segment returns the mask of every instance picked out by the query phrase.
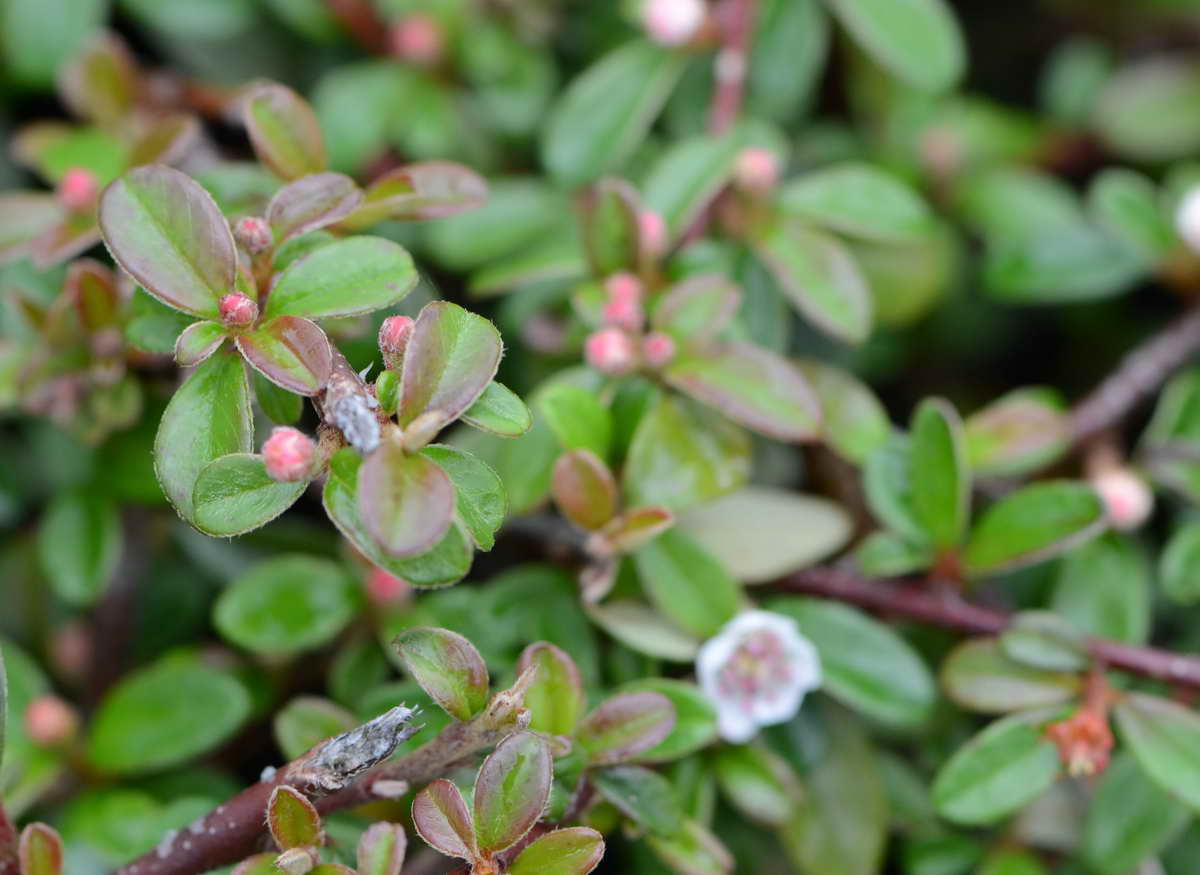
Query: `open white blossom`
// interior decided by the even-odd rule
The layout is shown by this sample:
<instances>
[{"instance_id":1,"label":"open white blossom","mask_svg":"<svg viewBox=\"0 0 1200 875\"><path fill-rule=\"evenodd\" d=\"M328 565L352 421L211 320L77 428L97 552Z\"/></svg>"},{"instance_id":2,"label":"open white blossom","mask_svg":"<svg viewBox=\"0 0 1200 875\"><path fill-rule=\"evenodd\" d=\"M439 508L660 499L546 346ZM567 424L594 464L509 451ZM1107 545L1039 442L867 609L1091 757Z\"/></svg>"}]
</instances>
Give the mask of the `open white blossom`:
<instances>
[{"instance_id":1,"label":"open white blossom","mask_svg":"<svg viewBox=\"0 0 1200 875\"><path fill-rule=\"evenodd\" d=\"M806 694L819 686L821 679L819 656L811 642L801 634L796 623L786 616L766 611L749 611L739 615L725 625L718 634L703 644L697 657L697 672L701 688L717 708L719 732L725 740L736 743L747 742L763 726L785 722L797 712Z\"/></svg>"},{"instance_id":2,"label":"open white blossom","mask_svg":"<svg viewBox=\"0 0 1200 875\"><path fill-rule=\"evenodd\" d=\"M691 40L703 25L707 12L703 0L644 0L641 9L642 23L651 39L660 44L668 46L680 46Z\"/></svg>"}]
</instances>

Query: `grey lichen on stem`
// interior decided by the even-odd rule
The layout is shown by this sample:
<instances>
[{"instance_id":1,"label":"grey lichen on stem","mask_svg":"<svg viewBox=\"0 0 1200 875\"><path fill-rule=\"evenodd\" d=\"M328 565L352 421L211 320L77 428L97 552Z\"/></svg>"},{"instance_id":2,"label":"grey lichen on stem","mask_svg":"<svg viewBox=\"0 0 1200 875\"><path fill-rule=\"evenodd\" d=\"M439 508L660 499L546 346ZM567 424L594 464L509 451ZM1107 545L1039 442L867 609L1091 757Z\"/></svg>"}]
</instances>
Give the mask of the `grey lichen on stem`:
<instances>
[{"instance_id":1,"label":"grey lichen on stem","mask_svg":"<svg viewBox=\"0 0 1200 875\"><path fill-rule=\"evenodd\" d=\"M333 369L327 385L316 401L318 411L324 421L337 429L348 444L365 456L377 448L381 439L381 421L378 402L364 381L339 351L333 348Z\"/></svg>"}]
</instances>

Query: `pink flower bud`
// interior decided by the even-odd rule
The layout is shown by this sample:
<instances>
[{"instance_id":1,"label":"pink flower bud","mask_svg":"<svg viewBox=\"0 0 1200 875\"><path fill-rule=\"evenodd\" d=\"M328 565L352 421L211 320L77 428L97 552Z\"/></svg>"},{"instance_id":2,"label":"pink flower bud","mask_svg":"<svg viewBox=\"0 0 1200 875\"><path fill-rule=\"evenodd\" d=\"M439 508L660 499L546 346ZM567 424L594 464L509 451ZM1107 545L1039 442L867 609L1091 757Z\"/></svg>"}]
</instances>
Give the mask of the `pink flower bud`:
<instances>
[{"instance_id":1,"label":"pink flower bud","mask_svg":"<svg viewBox=\"0 0 1200 875\"><path fill-rule=\"evenodd\" d=\"M640 331L645 318L642 303L643 288L639 279L631 273L621 272L608 277L605 281L607 301L603 310L603 318L606 323L633 332Z\"/></svg>"},{"instance_id":2,"label":"pink flower bud","mask_svg":"<svg viewBox=\"0 0 1200 875\"><path fill-rule=\"evenodd\" d=\"M432 16L421 14L411 14L401 18L392 26L389 37L392 54L401 60L423 67L434 66L441 58L444 51L444 40L441 26Z\"/></svg>"},{"instance_id":3,"label":"pink flower bud","mask_svg":"<svg viewBox=\"0 0 1200 875\"><path fill-rule=\"evenodd\" d=\"M608 277L604 283L606 293L609 301L631 301L640 302L643 292L643 287L637 276L628 272L619 272Z\"/></svg>"},{"instance_id":4,"label":"pink flower bud","mask_svg":"<svg viewBox=\"0 0 1200 875\"><path fill-rule=\"evenodd\" d=\"M231 293L222 297L219 302L219 312L221 321L227 325L239 328L249 327L257 320L259 313L257 303L243 293Z\"/></svg>"},{"instance_id":5,"label":"pink flower bud","mask_svg":"<svg viewBox=\"0 0 1200 875\"><path fill-rule=\"evenodd\" d=\"M55 748L60 747L72 740L78 731L79 719L73 707L55 695L42 695L31 701L27 708L24 716L25 728L29 737L36 745L46 748Z\"/></svg>"},{"instance_id":6,"label":"pink flower bud","mask_svg":"<svg viewBox=\"0 0 1200 875\"><path fill-rule=\"evenodd\" d=\"M655 42L669 46L678 46L686 44L698 33L706 18L706 9L703 0L644 0L641 9L641 20L648 36Z\"/></svg>"},{"instance_id":7,"label":"pink flower bud","mask_svg":"<svg viewBox=\"0 0 1200 875\"><path fill-rule=\"evenodd\" d=\"M412 597L413 587L405 580L375 566L369 573L366 582L367 593L372 602L382 605L393 605L407 602Z\"/></svg>"},{"instance_id":8,"label":"pink flower bud","mask_svg":"<svg viewBox=\"0 0 1200 875\"><path fill-rule=\"evenodd\" d=\"M59 183L57 193L60 203L71 212L86 212L93 208L99 193L98 183L95 174L85 168L73 167L66 172Z\"/></svg>"},{"instance_id":9,"label":"pink flower bud","mask_svg":"<svg viewBox=\"0 0 1200 875\"><path fill-rule=\"evenodd\" d=\"M661 332L652 332L643 339L642 346L642 354L645 361L648 366L656 369L664 367L670 363L675 357L677 350L674 339L668 334Z\"/></svg>"},{"instance_id":10,"label":"pink flower bud","mask_svg":"<svg viewBox=\"0 0 1200 875\"><path fill-rule=\"evenodd\" d=\"M263 446L262 453L267 473L274 480L280 482L296 482L307 479L311 474L316 451L315 443L306 435L293 427L275 427Z\"/></svg>"},{"instance_id":11,"label":"pink flower bud","mask_svg":"<svg viewBox=\"0 0 1200 875\"><path fill-rule=\"evenodd\" d=\"M414 327L414 320L407 316L392 316L385 319L380 327L378 335L378 344L387 368L393 370L401 370L405 351Z\"/></svg>"},{"instance_id":12,"label":"pink flower bud","mask_svg":"<svg viewBox=\"0 0 1200 875\"><path fill-rule=\"evenodd\" d=\"M614 327L608 327L592 333L585 341L585 357L589 365L604 374L612 376L619 376L630 373L637 366L637 353L632 339L623 331Z\"/></svg>"},{"instance_id":13,"label":"pink flower bud","mask_svg":"<svg viewBox=\"0 0 1200 875\"><path fill-rule=\"evenodd\" d=\"M274 242L273 232L267 222L261 217L248 216L241 219L236 223L234 232L237 242L250 254L258 254L267 250L273 246Z\"/></svg>"},{"instance_id":14,"label":"pink flower bud","mask_svg":"<svg viewBox=\"0 0 1200 875\"><path fill-rule=\"evenodd\" d=\"M644 210L638 213L638 223L641 241L641 246L646 255L653 257L659 257L666 251L667 241L667 230L665 222L661 214L650 210Z\"/></svg>"},{"instance_id":15,"label":"pink flower bud","mask_svg":"<svg viewBox=\"0 0 1200 875\"><path fill-rule=\"evenodd\" d=\"M1140 527L1149 517L1153 509L1154 499L1153 492L1143 479L1128 468L1117 467L1106 469L1092 476L1091 483L1103 501L1111 524L1116 530L1127 531Z\"/></svg>"},{"instance_id":16,"label":"pink flower bud","mask_svg":"<svg viewBox=\"0 0 1200 875\"><path fill-rule=\"evenodd\" d=\"M764 194L770 192L778 182L780 173L779 162L769 150L761 147L745 147L737 156L734 172L736 184L745 191L756 194Z\"/></svg>"}]
</instances>

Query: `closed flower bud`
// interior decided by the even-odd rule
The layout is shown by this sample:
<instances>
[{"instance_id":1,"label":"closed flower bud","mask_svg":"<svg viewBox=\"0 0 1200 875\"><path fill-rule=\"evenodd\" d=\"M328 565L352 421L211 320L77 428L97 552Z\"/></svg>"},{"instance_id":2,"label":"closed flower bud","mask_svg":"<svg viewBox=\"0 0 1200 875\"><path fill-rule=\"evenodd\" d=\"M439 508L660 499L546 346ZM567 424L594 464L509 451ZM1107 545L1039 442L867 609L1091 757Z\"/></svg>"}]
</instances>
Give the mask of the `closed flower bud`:
<instances>
[{"instance_id":1,"label":"closed flower bud","mask_svg":"<svg viewBox=\"0 0 1200 875\"><path fill-rule=\"evenodd\" d=\"M1070 717L1052 724L1046 729L1046 735L1057 746L1061 760L1069 775L1076 777L1092 776L1101 773L1107 768L1114 743L1114 739L1105 716L1084 707Z\"/></svg>"},{"instance_id":2,"label":"closed flower bud","mask_svg":"<svg viewBox=\"0 0 1200 875\"><path fill-rule=\"evenodd\" d=\"M24 720L26 731L29 737L36 745L46 748L59 748L72 740L78 731L79 719L75 709L59 697L51 695L43 695L32 700L25 711Z\"/></svg>"},{"instance_id":3,"label":"closed flower bud","mask_svg":"<svg viewBox=\"0 0 1200 875\"><path fill-rule=\"evenodd\" d=\"M257 303L243 293L231 293L222 297L219 302L219 312L222 323L237 328L244 328L252 326L258 317L259 313Z\"/></svg>"},{"instance_id":4,"label":"closed flower bud","mask_svg":"<svg viewBox=\"0 0 1200 875\"><path fill-rule=\"evenodd\" d=\"M642 341L642 356L648 366L656 369L664 367L674 359L677 350L674 339L669 335L663 332L651 332Z\"/></svg>"},{"instance_id":5,"label":"closed flower bud","mask_svg":"<svg viewBox=\"0 0 1200 875\"><path fill-rule=\"evenodd\" d=\"M296 847L283 851L276 859L274 864L277 869L287 875L305 875L313 869L317 862L312 851L303 847Z\"/></svg>"},{"instance_id":6,"label":"closed flower bud","mask_svg":"<svg viewBox=\"0 0 1200 875\"><path fill-rule=\"evenodd\" d=\"M1153 509L1154 499L1153 492L1145 480L1128 468L1115 467L1106 469L1092 476L1091 483L1103 501L1110 522L1114 528L1120 531L1130 531L1138 528L1147 520Z\"/></svg>"},{"instance_id":7,"label":"closed flower bud","mask_svg":"<svg viewBox=\"0 0 1200 875\"><path fill-rule=\"evenodd\" d=\"M665 46L679 46L690 42L699 31L704 23L706 16L706 9L703 0L644 0L641 7L641 20L646 33L653 41Z\"/></svg>"},{"instance_id":8,"label":"closed flower bud","mask_svg":"<svg viewBox=\"0 0 1200 875\"><path fill-rule=\"evenodd\" d=\"M734 176L737 186L747 192L760 195L768 193L775 187L779 180L780 171L778 159L767 149L760 147L745 147L738 155L735 163Z\"/></svg>"},{"instance_id":9,"label":"closed flower bud","mask_svg":"<svg viewBox=\"0 0 1200 875\"><path fill-rule=\"evenodd\" d=\"M405 350L414 327L414 320L407 316L392 316L385 319L380 327L378 335L378 344L386 366L390 370L401 370Z\"/></svg>"},{"instance_id":10,"label":"closed flower bud","mask_svg":"<svg viewBox=\"0 0 1200 875\"><path fill-rule=\"evenodd\" d=\"M86 212L94 208L99 192L98 183L95 174L85 168L75 167L68 170L63 176L57 188L57 193L60 203L68 210L72 212Z\"/></svg>"},{"instance_id":11,"label":"closed flower bud","mask_svg":"<svg viewBox=\"0 0 1200 875\"><path fill-rule=\"evenodd\" d=\"M641 210L637 216L640 238L640 245L644 255L653 258L659 257L665 253L667 245L667 231L665 222L661 214L651 210Z\"/></svg>"},{"instance_id":12,"label":"closed flower bud","mask_svg":"<svg viewBox=\"0 0 1200 875\"><path fill-rule=\"evenodd\" d=\"M237 222L234 231L237 242L250 254L258 254L271 248L274 243L273 233L267 222L263 218L250 216L241 219Z\"/></svg>"},{"instance_id":13,"label":"closed flower bud","mask_svg":"<svg viewBox=\"0 0 1200 875\"><path fill-rule=\"evenodd\" d=\"M608 324L633 332L640 332L645 318L642 303L642 284L635 275L625 272L621 272L608 277L605 283L607 300L603 310L604 321Z\"/></svg>"},{"instance_id":14,"label":"closed flower bud","mask_svg":"<svg viewBox=\"0 0 1200 875\"><path fill-rule=\"evenodd\" d=\"M274 480L280 482L297 482L307 479L311 476L316 450L315 443L306 435L293 427L276 427L263 445L262 452L267 473Z\"/></svg>"},{"instance_id":15,"label":"closed flower bud","mask_svg":"<svg viewBox=\"0 0 1200 875\"><path fill-rule=\"evenodd\" d=\"M1200 185L1189 189L1180 202L1175 215L1175 223L1178 234L1189 248L1194 252L1200 254Z\"/></svg>"},{"instance_id":16,"label":"closed flower bud","mask_svg":"<svg viewBox=\"0 0 1200 875\"><path fill-rule=\"evenodd\" d=\"M621 376L633 371L637 364L637 353L632 339L623 331L614 327L608 327L592 333L585 342L585 356L587 363L601 373L611 376Z\"/></svg>"},{"instance_id":17,"label":"closed flower bud","mask_svg":"<svg viewBox=\"0 0 1200 875\"><path fill-rule=\"evenodd\" d=\"M366 590L371 601L380 605L395 605L404 603L410 600L413 592L412 586L405 580L375 566L369 573L366 582Z\"/></svg>"},{"instance_id":18,"label":"closed flower bud","mask_svg":"<svg viewBox=\"0 0 1200 875\"><path fill-rule=\"evenodd\" d=\"M420 14L410 14L401 18L392 26L389 36L390 46L392 54L399 59L418 66L427 67L437 64L444 52L444 40L441 26L436 19L428 15Z\"/></svg>"}]
</instances>

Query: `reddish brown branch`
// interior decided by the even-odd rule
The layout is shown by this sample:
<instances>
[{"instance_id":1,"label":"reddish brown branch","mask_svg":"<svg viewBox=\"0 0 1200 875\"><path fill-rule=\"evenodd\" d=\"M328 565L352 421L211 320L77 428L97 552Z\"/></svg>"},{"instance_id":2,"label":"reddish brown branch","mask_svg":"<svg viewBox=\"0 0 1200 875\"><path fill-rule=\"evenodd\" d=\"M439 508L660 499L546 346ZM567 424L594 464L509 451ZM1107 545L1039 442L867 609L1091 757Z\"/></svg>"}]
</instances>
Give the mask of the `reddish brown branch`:
<instances>
[{"instance_id":1,"label":"reddish brown branch","mask_svg":"<svg viewBox=\"0 0 1200 875\"><path fill-rule=\"evenodd\" d=\"M755 11L755 0L725 0L717 9L721 45L716 58L714 71L716 83L709 114L709 131L715 135L724 134L737 121L744 99L745 85L749 60L749 46L754 25Z\"/></svg>"},{"instance_id":2,"label":"reddish brown branch","mask_svg":"<svg viewBox=\"0 0 1200 875\"><path fill-rule=\"evenodd\" d=\"M3 805L0 800L0 875L18 875L19 870L18 849L18 834Z\"/></svg>"},{"instance_id":3,"label":"reddish brown branch","mask_svg":"<svg viewBox=\"0 0 1200 875\"><path fill-rule=\"evenodd\" d=\"M791 575L777 585L782 590L849 603L889 617L901 617L974 635L996 635L1009 624L1010 616L1004 612L971 604L952 592L936 593L887 581L867 579L849 572L826 568L817 568ZM1185 687L1200 689L1200 658L1096 638L1088 640L1089 653L1112 668Z\"/></svg>"},{"instance_id":4,"label":"reddish brown branch","mask_svg":"<svg viewBox=\"0 0 1200 875\"><path fill-rule=\"evenodd\" d=\"M1082 444L1103 432L1116 426L1140 403L1146 399L1176 370L1185 364L1200 351L1200 308L1193 308L1126 356L1115 371L1106 378L1071 411L1070 432L1073 443Z\"/></svg>"}]
</instances>

